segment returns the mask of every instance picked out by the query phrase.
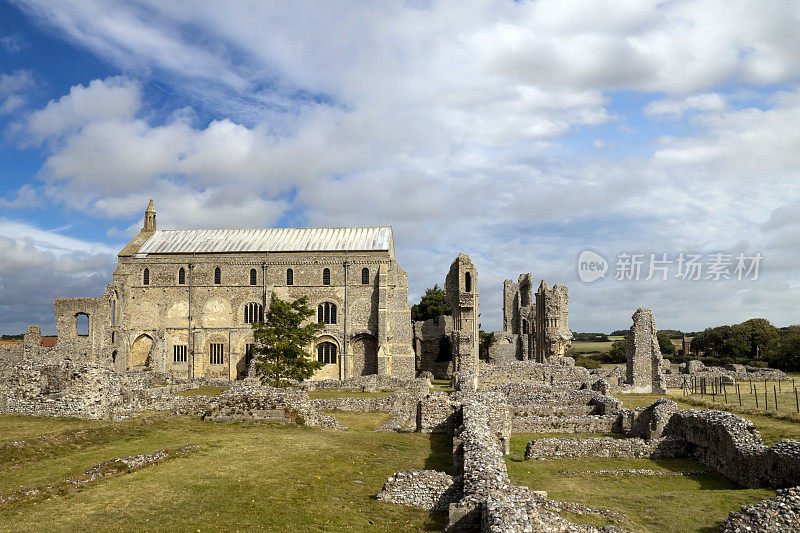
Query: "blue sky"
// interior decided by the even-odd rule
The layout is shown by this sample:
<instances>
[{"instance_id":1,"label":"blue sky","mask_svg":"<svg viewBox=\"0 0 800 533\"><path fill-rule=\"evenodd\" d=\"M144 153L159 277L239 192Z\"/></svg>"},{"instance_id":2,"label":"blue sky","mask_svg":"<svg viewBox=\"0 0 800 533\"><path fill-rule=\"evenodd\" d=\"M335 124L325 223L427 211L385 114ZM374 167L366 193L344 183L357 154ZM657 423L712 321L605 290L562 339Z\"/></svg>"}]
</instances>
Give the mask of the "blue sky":
<instances>
[{"instance_id":1,"label":"blue sky","mask_svg":"<svg viewBox=\"0 0 800 533\"><path fill-rule=\"evenodd\" d=\"M800 3L777 1L620 1L602 5L574 0L383 2L273 2L27 1L0 4L0 333L20 332L32 322L54 332L52 302L56 297L99 296L111 279L117 251L137 232L148 198L155 199L161 228L393 225L399 262L409 274L409 299L415 303L426 287L442 283L450 262L460 252L468 253L478 267L483 329L500 328L502 281L525 272L570 288L570 326L576 331L608 331L627 327L637 307L652 307L659 327L690 330L762 316L781 326L799 323L800 205L800 89ZM675 262L667 280L616 280L614 274L619 253L668 255L670 261L687 252L701 253L707 269L710 253L763 255L757 280L686 280L675 276ZM588 283L579 280L577 256L590 248L610 262L605 278Z\"/></svg>"}]
</instances>

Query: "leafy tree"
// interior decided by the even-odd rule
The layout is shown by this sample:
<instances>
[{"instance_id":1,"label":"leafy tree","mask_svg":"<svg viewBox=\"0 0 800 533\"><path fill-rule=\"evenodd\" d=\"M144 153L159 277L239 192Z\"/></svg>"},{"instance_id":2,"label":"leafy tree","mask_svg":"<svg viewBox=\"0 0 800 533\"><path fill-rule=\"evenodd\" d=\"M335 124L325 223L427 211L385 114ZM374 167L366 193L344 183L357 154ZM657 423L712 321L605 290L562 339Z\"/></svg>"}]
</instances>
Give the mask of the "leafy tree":
<instances>
[{"instance_id":1,"label":"leafy tree","mask_svg":"<svg viewBox=\"0 0 800 533\"><path fill-rule=\"evenodd\" d=\"M294 381L300 381L310 378L323 364L308 356L304 349L324 326L315 322L303 323L316 313L307 306L307 296L290 303L282 300L273 293L271 298L270 307L266 314L264 323L253 323L254 336L256 341L255 353L257 357L256 364L257 373L264 384L280 387L290 386Z\"/></svg>"},{"instance_id":2,"label":"leafy tree","mask_svg":"<svg viewBox=\"0 0 800 533\"><path fill-rule=\"evenodd\" d=\"M675 354L675 347L669 336L669 333L666 331L658 331L657 336L659 347L661 354L666 355L671 355L671 356Z\"/></svg>"},{"instance_id":3,"label":"leafy tree","mask_svg":"<svg viewBox=\"0 0 800 533\"><path fill-rule=\"evenodd\" d=\"M613 343L610 350L603 355L603 361L609 363L625 363L627 360L627 341L624 339L620 339Z\"/></svg>"},{"instance_id":4,"label":"leafy tree","mask_svg":"<svg viewBox=\"0 0 800 533\"><path fill-rule=\"evenodd\" d=\"M479 330L480 341L479 342L479 358L484 360L488 360L489 353L489 349L494 340L492 332L486 332L482 330Z\"/></svg>"},{"instance_id":5,"label":"leafy tree","mask_svg":"<svg viewBox=\"0 0 800 533\"><path fill-rule=\"evenodd\" d=\"M452 315L452 310L446 301L444 291L435 284L434 287L427 289L425 295L423 295L419 303L412 306L411 311L411 316L413 321L422 321L442 315Z\"/></svg>"},{"instance_id":6,"label":"leafy tree","mask_svg":"<svg viewBox=\"0 0 800 533\"><path fill-rule=\"evenodd\" d=\"M626 336L628 332L628 330L615 330L610 333L610 336Z\"/></svg>"},{"instance_id":7,"label":"leafy tree","mask_svg":"<svg viewBox=\"0 0 800 533\"><path fill-rule=\"evenodd\" d=\"M748 332L750 344L750 350L749 355L753 357L765 357L771 355L777 345L779 334L779 330L771 324L768 320L761 318L756 318L747 320L741 324Z\"/></svg>"},{"instance_id":8,"label":"leafy tree","mask_svg":"<svg viewBox=\"0 0 800 533\"><path fill-rule=\"evenodd\" d=\"M800 370L800 325L793 325L780 330L777 344L772 356L769 361L770 366L786 371L796 371Z\"/></svg>"}]
</instances>

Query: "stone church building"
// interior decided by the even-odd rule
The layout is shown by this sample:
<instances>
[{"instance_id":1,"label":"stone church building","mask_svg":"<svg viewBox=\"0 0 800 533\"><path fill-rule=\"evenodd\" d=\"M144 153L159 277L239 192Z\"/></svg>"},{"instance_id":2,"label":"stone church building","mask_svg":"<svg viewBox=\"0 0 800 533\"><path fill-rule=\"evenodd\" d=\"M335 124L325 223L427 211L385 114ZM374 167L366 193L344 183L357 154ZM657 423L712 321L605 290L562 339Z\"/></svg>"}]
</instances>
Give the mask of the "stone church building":
<instances>
[{"instance_id":1,"label":"stone church building","mask_svg":"<svg viewBox=\"0 0 800 533\"><path fill-rule=\"evenodd\" d=\"M410 310L407 300L407 275L396 261L391 227L311 228L293 229L157 230L155 207L151 199L141 232L118 254L118 264L111 284L100 298L59 299L55 303L59 351L72 356L98 361L119 370L150 369L184 378L196 377L236 379L247 375L253 347L252 322L262 320L273 293L288 302L304 296L324 328L308 349L309 356L326 363L313 379L335 379L372 374L414 377L414 355L412 350Z\"/></svg>"}]
</instances>

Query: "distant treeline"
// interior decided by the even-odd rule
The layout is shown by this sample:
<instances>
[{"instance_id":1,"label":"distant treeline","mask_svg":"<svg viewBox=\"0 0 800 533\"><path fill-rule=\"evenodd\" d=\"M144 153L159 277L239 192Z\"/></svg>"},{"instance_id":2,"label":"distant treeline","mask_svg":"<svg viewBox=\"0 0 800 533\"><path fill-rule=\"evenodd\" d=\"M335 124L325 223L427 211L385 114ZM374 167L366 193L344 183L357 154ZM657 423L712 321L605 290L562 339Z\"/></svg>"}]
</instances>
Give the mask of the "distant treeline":
<instances>
[{"instance_id":1,"label":"distant treeline","mask_svg":"<svg viewBox=\"0 0 800 533\"><path fill-rule=\"evenodd\" d=\"M719 364L734 363L747 364L767 364L772 367L787 371L800 370L800 324L781 328L774 327L768 320L761 318L754 318L739 324L714 327L695 334L691 346L693 350L701 350L705 356L715 357Z\"/></svg>"},{"instance_id":2,"label":"distant treeline","mask_svg":"<svg viewBox=\"0 0 800 533\"><path fill-rule=\"evenodd\" d=\"M13 335L3 334L5 335L0 336L0 340L6 341L13 340L23 340L24 336L23 334Z\"/></svg>"}]
</instances>

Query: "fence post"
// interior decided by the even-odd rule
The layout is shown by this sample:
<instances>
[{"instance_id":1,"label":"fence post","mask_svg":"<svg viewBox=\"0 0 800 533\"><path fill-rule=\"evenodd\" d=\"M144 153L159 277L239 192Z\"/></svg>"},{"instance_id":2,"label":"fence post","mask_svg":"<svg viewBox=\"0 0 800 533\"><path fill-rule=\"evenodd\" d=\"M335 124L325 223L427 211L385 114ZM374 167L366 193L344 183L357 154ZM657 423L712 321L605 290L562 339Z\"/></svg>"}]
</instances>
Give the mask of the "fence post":
<instances>
[{"instance_id":1,"label":"fence post","mask_svg":"<svg viewBox=\"0 0 800 533\"><path fill-rule=\"evenodd\" d=\"M726 389L724 383L722 385L722 389L724 396L724 401L727 406L727 394Z\"/></svg>"},{"instance_id":2,"label":"fence post","mask_svg":"<svg viewBox=\"0 0 800 533\"><path fill-rule=\"evenodd\" d=\"M778 410L778 402L776 386L774 385L773 384L773 388L775 403L775 407L776 413Z\"/></svg>"},{"instance_id":3,"label":"fence post","mask_svg":"<svg viewBox=\"0 0 800 533\"><path fill-rule=\"evenodd\" d=\"M740 391L740 387L738 383L737 382L736 386L739 403L740 407L742 407L742 403Z\"/></svg>"},{"instance_id":4,"label":"fence post","mask_svg":"<svg viewBox=\"0 0 800 533\"><path fill-rule=\"evenodd\" d=\"M798 391L796 387L794 389L796 400L796 404L797 412L800 413L800 400L798 400Z\"/></svg>"},{"instance_id":5,"label":"fence post","mask_svg":"<svg viewBox=\"0 0 800 533\"><path fill-rule=\"evenodd\" d=\"M766 385L766 379L765 381L765 402L764 400L765 406L765 411L769 410L768 409L768 393Z\"/></svg>"},{"instance_id":6,"label":"fence post","mask_svg":"<svg viewBox=\"0 0 800 533\"><path fill-rule=\"evenodd\" d=\"M756 405L757 410L759 406L758 403L758 394L754 394L755 401Z\"/></svg>"},{"instance_id":7,"label":"fence post","mask_svg":"<svg viewBox=\"0 0 800 533\"><path fill-rule=\"evenodd\" d=\"M749 381L750 389L750 393L753 394L753 389L752 380L750 377Z\"/></svg>"}]
</instances>

